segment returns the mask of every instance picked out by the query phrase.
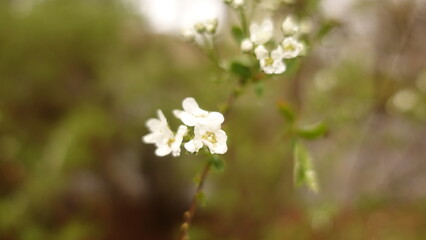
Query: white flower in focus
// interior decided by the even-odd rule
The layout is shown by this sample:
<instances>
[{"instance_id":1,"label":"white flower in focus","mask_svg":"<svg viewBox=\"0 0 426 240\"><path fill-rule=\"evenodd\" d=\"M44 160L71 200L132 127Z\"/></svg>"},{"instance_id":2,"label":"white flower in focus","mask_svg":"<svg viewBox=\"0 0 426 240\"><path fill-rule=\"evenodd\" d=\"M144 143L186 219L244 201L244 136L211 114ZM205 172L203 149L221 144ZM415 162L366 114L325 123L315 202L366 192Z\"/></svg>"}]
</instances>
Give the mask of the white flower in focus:
<instances>
[{"instance_id":1,"label":"white flower in focus","mask_svg":"<svg viewBox=\"0 0 426 240\"><path fill-rule=\"evenodd\" d=\"M143 137L142 141L146 143L150 143L155 144L157 148L155 152L156 156L165 156L171 153L174 157L179 156L181 151L180 146L182 142L183 138L187 132L187 127L183 125L180 126L175 136L168 126L167 120L161 110L158 110L158 119L154 118L147 120L146 125L151 132Z\"/></svg>"},{"instance_id":2,"label":"white flower in focus","mask_svg":"<svg viewBox=\"0 0 426 240\"><path fill-rule=\"evenodd\" d=\"M256 57L259 61L262 69L265 73L270 74L279 74L283 73L286 69L286 67L284 63L283 62L283 49L279 46L274 50L270 53L268 51L263 45L259 45L261 46L256 47L255 52Z\"/></svg>"},{"instance_id":3,"label":"white flower in focus","mask_svg":"<svg viewBox=\"0 0 426 240\"><path fill-rule=\"evenodd\" d=\"M282 31L283 31L285 35L294 35L298 33L299 29L299 27L295 20L293 16L287 16L283 22L282 25Z\"/></svg>"},{"instance_id":4,"label":"white flower in focus","mask_svg":"<svg viewBox=\"0 0 426 240\"><path fill-rule=\"evenodd\" d=\"M206 125L210 125L219 126L223 123L224 119L223 115L218 112L209 112L201 109L198 105L194 98L185 98L182 104L184 111L178 110L173 111L174 115L182 121L185 125L189 126Z\"/></svg>"},{"instance_id":5,"label":"white flower in focus","mask_svg":"<svg viewBox=\"0 0 426 240\"><path fill-rule=\"evenodd\" d=\"M297 40L293 37L288 37L284 39L281 45L283 50L283 58L289 59L290 58L294 58L300 55L304 50L304 45Z\"/></svg>"},{"instance_id":6,"label":"white flower in focus","mask_svg":"<svg viewBox=\"0 0 426 240\"><path fill-rule=\"evenodd\" d=\"M241 47L240 45L242 52L244 52L246 53L252 51L254 46L254 44L249 40L251 39L244 39L241 43Z\"/></svg>"},{"instance_id":7,"label":"white flower in focus","mask_svg":"<svg viewBox=\"0 0 426 240\"><path fill-rule=\"evenodd\" d=\"M250 25L250 40L255 44L259 45L263 44L267 42L272 38L273 34L273 24L271 20L269 19L265 19L261 24L261 25L254 23Z\"/></svg>"},{"instance_id":8,"label":"white flower in focus","mask_svg":"<svg viewBox=\"0 0 426 240\"><path fill-rule=\"evenodd\" d=\"M221 130L219 126L195 126L194 131L194 138L183 146L191 153L198 152L204 145L208 147L210 152L213 154L224 154L227 150L227 136L225 131Z\"/></svg>"}]
</instances>

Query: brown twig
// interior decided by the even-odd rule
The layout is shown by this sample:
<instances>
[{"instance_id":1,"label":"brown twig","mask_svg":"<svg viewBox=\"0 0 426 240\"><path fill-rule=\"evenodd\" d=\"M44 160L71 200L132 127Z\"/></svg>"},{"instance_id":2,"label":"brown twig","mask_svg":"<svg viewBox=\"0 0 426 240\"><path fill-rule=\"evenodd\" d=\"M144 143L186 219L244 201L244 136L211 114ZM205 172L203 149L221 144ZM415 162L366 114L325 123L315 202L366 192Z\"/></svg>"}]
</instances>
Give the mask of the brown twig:
<instances>
[{"instance_id":1,"label":"brown twig","mask_svg":"<svg viewBox=\"0 0 426 240\"><path fill-rule=\"evenodd\" d=\"M208 161L205 166L203 170L201 175L190 205L187 211L184 212L183 217L183 222L181 225L181 229L180 233L179 240L189 240L188 231L191 223L195 214L195 212L198 206L199 201L199 197L202 193L204 184L209 173L211 168L211 163L212 162ZM226 107L223 114L225 118L228 116L232 106L239 95L239 90L242 85L240 81L237 85L227 98Z\"/></svg>"},{"instance_id":2,"label":"brown twig","mask_svg":"<svg viewBox=\"0 0 426 240\"><path fill-rule=\"evenodd\" d=\"M181 231L180 235L179 240L187 240L189 239L188 235L188 231L192 220L198 205L198 196L203 193L202 192L203 186L211 167L211 166L210 162L207 162L205 166L197 186L196 190L189 208L184 214L183 216L184 220L181 226Z\"/></svg>"}]
</instances>

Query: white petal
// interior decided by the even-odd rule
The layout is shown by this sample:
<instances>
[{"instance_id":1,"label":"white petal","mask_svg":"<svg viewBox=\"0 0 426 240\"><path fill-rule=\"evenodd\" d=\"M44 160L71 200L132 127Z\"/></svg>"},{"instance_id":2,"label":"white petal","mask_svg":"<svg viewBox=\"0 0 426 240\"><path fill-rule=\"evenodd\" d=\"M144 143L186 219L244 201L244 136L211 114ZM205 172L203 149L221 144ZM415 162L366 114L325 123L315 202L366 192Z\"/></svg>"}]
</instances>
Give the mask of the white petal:
<instances>
[{"instance_id":1,"label":"white petal","mask_svg":"<svg viewBox=\"0 0 426 240\"><path fill-rule=\"evenodd\" d=\"M250 34L252 36L257 35L259 33L260 29L261 29L257 23L252 23L249 28Z\"/></svg>"},{"instance_id":2,"label":"white petal","mask_svg":"<svg viewBox=\"0 0 426 240\"><path fill-rule=\"evenodd\" d=\"M217 112L210 112L207 118L208 120L208 124L211 125L216 126L220 126L224 121L224 117L221 113Z\"/></svg>"},{"instance_id":3,"label":"white petal","mask_svg":"<svg viewBox=\"0 0 426 240\"><path fill-rule=\"evenodd\" d=\"M171 148L166 145L161 145L163 146L159 146L156 150L155 153L156 155L161 157L164 156L169 155L172 150Z\"/></svg>"},{"instance_id":4,"label":"white petal","mask_svg":"<svg viewBox=\"0 0 426 240\"><path fill-rule=\"evenodd\" d=\"M283 50L281 46L278 46L276 49L271 52L271 57L275 60L282 59L283 57Z\"/></svg>"},{"instance_id":5,"label":"white petal","mask_svg":"<svg viewBox=\"0 0 426 240\"><path fill-rule=\"evenodd\" d=\"M199 108L198 104L197 103L194 98L189 97L184 99L182 104L183 108L186 112L191 113L198 110Z\"/></svg>"},{"instance_id":6,"label":"white petal","mask_svg":"<svg viewBox=\"0 0 426 240\"><path fill-rule=\"evenodd\" d=\"M180 125L177 132L176 137L179 137L180 138L186 135L188 130L187 126L184 125Z\"/></svg>"},{"instance_id":7,"label":"white petal","mask_svg":"<svg viewBox=\"0 0 426 240\"><path fill-rule=\"evenodd\" d=\"M256 57L258 60L263 59L267 57L268 57L269 53L267 49L262 45L260 45L255 48L255 53Z\"/></svg>"},{"instance_id":8,"label":"white petal","mask_svg":"<svg viewBox=\"0 0 426 240\"><path fill-rule=\"evenodd\" d=\"M167 125L167 120L164 115L162 111L161 110L157 110L157 114L159 118L159 120Z\"/></svg>"},{"instance_id":9,"label":"white petal","mask_svg":"<svg viewBox=\"0 0 426 240\"><path fill-rule=\"evenodd\" d=\"M160 131L158 130L162 129L162 122L160 120L153 118L147 120L145 125L146 125L147 128L151 131Z\"/></svg>"},{"instance_id":10,"label":"white petal","mask_svg":"<svg viewBox=\"0 0 426 240\"><path fill-rule=\"evenodd\" d=\"M272 32L273 30L273 23L271 19L266 19L262 22L261 29L262 27L262 31L267 32Z\"/></svg>"},{"instance_id":11,"label":"white petal","mask_svg":"<svg viewBox=\"0 0 426 240\"><path fill-rule=\"evenodd\" d=\"M189 126L195 126L197 124L197 120L195 116L187 112L182 112L180 116L181 121L186 125Z\"/></svg>"},{"instance_id":12,"label":"white petal","mask_svg":"<svg viewBox=\"0 0 426 240\"><path fill-rule=\"evenodd\" d=\"M154 133L149 133L151 134L148 134L144 136L143 135L142 141L145 143L156 143L158 138L158 134Z\"/></svg>"},{"instance_id":13,"label":"white petal","mask_svg":"<svg viewBox=\"0 0 426 240\"><path fill-rule=\"evenodd\" d=\"M286 68L286 65L281 61L283 60L278 60L280 61L275 61L273 64L274 71L272 72L276 74L280 74L284 72L285 72Z\"/></svg>"},{"instance_id":14,"label":"white petal","mask_svg":"<svg viewBox=\"0 0 426 240\"><path fill-rule=\"evenodd\" d=\"M192 140L188 142L184 144L184 146L186 150L192 153L197 152L198 152L198 151L203 145L204 144L200 141L196 140Z\"/></svg>"},{"instance_id":15,"label":"white petal","mask_svg":"<svg viewBox=\"0 0 426 240\"><path fill-rule=\"evenodd\" d=\"M219 144L219 143L215 145L214 152L211 153L215 153L218 154L223 154L227 152L228 149L226 144Z\"/></svg>"},{"instance_id":16,"label":"white petal","mask_svg":"<svg viewBox=\"0 0 426 240\"><path fill-rule=\"evenodd\" d=\"M274 67L272 66L267 66L264 59L261 59L260 61L260 65L263 71L267 74L272 74L274 71Z\"/></svg>"},{"instance_id":17,"label":"white petal","mask_svg":"<svg viewBox=\"0 0 426 240\"><path fill-rule=\"evenodd\" d=\"M217 130L215 133L216 139L218 142L222 142L226 143L227 139L227 136L225 131L221 130Z\"/></svg>"}]
</instances>

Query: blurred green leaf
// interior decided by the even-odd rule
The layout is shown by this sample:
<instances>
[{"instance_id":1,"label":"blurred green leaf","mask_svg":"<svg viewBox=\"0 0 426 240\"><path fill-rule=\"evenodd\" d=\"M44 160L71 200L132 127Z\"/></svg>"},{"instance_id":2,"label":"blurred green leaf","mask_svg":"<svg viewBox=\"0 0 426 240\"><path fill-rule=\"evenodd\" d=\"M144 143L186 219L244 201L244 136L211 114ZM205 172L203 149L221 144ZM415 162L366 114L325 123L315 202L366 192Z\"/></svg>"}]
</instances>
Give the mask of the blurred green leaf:
<instances>
[{"instance_id":1,"label":"blurred green leaf","mask_svg":"<svg viewBox=\"0 0 426 240\"><path fill-rule=\"evenodd\" d=\"M294 183L297 188L305 184L308 188L315 192L319 192L319 185L317 179L316 174L312 166L312 160L310 155L306 148L300 143L297 140L294 145Z\"/></svg>"},{"instance_id":2,"label":"blurred green leaf","mask_svg":"<svg viewBox=\"0 0 426 240\"><path fill-rule=\"evenodd\" d=\"M257 96L258 97L262 97L264 93L265 87L264 83L263 81L259 81L255 83L254 88L255 92Z\"/></svg>"},{"instance_id":3,"label":"blurred green leaf","mask_svg":"<svg viewBox=\"0 0 426 240\"><path fill-rule=\"evenodd\" d=\"M243 31L240 27L236 26L233 26L231 30L232 35L237 42L240 43L245 37L245 35Z\"/></svg>"},{"instance_id":4,"label":"blurred green leaf","mask_svg":"<svg viewBox=\"0 0 426 240\"><path fill-rule=\"evenodd\" d=\"M239 62L235 61L232 61L230 65L230 71L235 74L242 78L242 79L246 80L251 77L252 74L250 68L247 66Z\"/></svg>"},{"instance_id":5,"label":"blurred green leaf","mask_svg":"<svg viewBox=\"0 0 426 240\"><path fill-rule=\"evenodd\" d=\"M299 127L296 131L297 135L302 138L307 139L314 139L322 136L327 133L328 129L326 125L322 122L318 122L313 124L301 127Z\"/></svg>"},{"instance_id":6,"label":"blurred green leaf","mask_svg":"<svg viewBox=\"0 0 426 240\"><path fill-rule=\"evenodd\" d=\"M321 26L316 34L316 39L319 40L323 39L326 36L336 27L339 26L339 22L335 20L329 19L331 20L326 20Z\"/></svg>"},{"instance_id":7,"label":"blurred green leaf","mask_svg":"<svg viewBox=\"0 0 426 240\"><path fill-rule=\"evenodd\" d=\"M283 101L279 101L277 104L277 106L281 114L286 120L290 122L294 122L295 118L295 112L293 107L288 103Z\"/></svg>"},{"instance_id":8,"label":"blurred green leaf","mask_svg":"<svg viewBox=\"0 0 426 240\"><path fill-rule=\"evenodd\" d=\"M225 167L225 163L223 159L216 155L212 155L212 157L210 159L210 163L214 170L219 171L217 172L221 172L223 171Z\"/></svg>"}]
</instances>

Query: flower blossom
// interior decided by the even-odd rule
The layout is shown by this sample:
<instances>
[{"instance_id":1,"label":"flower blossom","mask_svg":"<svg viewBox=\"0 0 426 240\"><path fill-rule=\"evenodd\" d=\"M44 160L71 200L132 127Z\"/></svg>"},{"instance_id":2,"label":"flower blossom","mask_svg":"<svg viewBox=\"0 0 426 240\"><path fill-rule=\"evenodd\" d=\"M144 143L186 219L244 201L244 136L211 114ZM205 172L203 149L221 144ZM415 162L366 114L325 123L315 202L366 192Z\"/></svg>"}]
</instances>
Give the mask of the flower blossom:
<instances>
[{"instance_id":1,"label":"flower blossom","mask_svg":"<svg viewBox=\"0 0 426 240\"><path fill-rule=\"evenodd\" d=\"M176 136L170 129L167 120L161 110L157 111L158 119L154 118L150 119L146 122L146 125L151 132L143 137L142 142L155 144L157 148L155 152L156 156L165 156L171 153L174 157L179 156L181 151L180 147L184 137L187 132L187 127L183 125L179 126Z\"/></svg>"},{"instance_id":2,"label":"flower blossom","mask_svg":"<svg viewBox=\"0 0 426 240\"><path fill-rule=\"evenodd\" d=\"M213 154L224 154L227 150L227 144L226 146L227 137L226 133L220 129L220 126L211 125L209 126L203 125L205 126L195 126L194 131L194 138L188 142L184 145L187 150L192 153L196 152L205 145L209 148L209 151Z\"/></svg>"},{"instance_id":3,"label":"flower blossom","mask_svg":"<svg viewBox=\"0 0 426 240\"><path fill-rule=\"evenodd\" d=\"M296 35L299 31L299 26L296 22L293 16L287 16L283 22L281 27L284 34L288 36L291 35Z\"/></svg>"},{"instance_id":4,"label":"flower blossom","mask_svg":"<svg viewBox=\"0 0 426 240\"><path fill-rule=\"evenodd\" d=\"M227 150L227 144L226 146L227 137L226 133L221 129L221 124L223 123L224 119L223 115L218 112L209 112L200 108L195 99L191 98L185 98L182 104L184 110L173 110L174 115L182 121L185 125L189 126L194 127L194 138L188 142L184 145L187 150L192 153L197 152L201 149L204 145L208 147L210 152L213 154L224 154Z\"/></svg>"},{"instance_id":5,"label":"flower blossom","mask_svg":"<svg viewBox=\"0 0 426 240\"><path fill-rule=\"evenodd\" d=\"M272 38L273 34L273 24L271 20L269 19L265 19L260 25L256 23L251 24L250 27L250 39L254 44L259 45L263 44L267 42Z\"/></svg>"},{"instance_id":6,"label":"flower blossom","mask_svg":"<svg viewBox=\"0 0 426 240\"><path fill-rule=\"evenodd\" d=\"M200 108L194 98L185 98L182 104L184 111L180 110L174 110L173 112L176 117L182 121L185 125L190 126L211 125L215 125L219 126L223 123L224 119L223 115L218 112L209 112Z\"/></svg>"},{"instance_id":7,"label":"flower blossom","mask_svg":"<svg viewBox=\"0 0 426 240\"><path fill-rule=\"evenodd\" d=\"M284 39L281 45L283 50L283 58L289 59L290 58L294 58L298 56L302 53L304 49L304 45L293 37L288 37Z\"/></svg>"},{"instance_id":8,"label":"flower blossom","mask_svg":"<svg viewBox=\"0 0 426 240\"><path fill-rule=\"evenodd\" d=\"M281 46L279 46L274 50L270 53L268 51L263 45L259 45L261 46L256 47L255 52L256 57L259 61L262 69L265 73L270 74L279 74L283 73L286 69L286 66L283 61L284 54L283 50Z\"/></svg>"}]
</instances>

